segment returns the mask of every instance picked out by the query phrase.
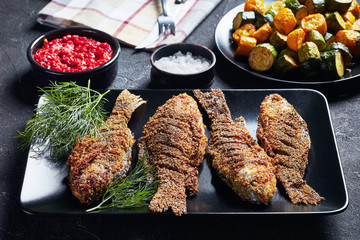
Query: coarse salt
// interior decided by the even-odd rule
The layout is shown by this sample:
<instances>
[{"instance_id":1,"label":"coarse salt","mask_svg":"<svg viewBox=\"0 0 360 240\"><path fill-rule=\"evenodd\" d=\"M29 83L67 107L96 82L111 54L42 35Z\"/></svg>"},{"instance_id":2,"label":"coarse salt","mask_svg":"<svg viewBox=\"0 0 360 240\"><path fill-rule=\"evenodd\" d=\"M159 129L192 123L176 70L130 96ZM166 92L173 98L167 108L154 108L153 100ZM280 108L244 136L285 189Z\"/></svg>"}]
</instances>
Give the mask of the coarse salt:
<instances>
[{"instance_id":1,"label":"coarse salt","mask_svg":"<svg viewBox=\"0 0 360 240\"><path fill-rule=\"evenodd\" d=\"M185 54L180 51L179 51L172 55L167 57L163 57L156 61L155 60L155 65L160 69L167 72L178 74L192 74L201 72L209 68L210 64L209 60L203 57L199 56L195 56L190 52L186 52Z\"/></svg>"}]
</instances>

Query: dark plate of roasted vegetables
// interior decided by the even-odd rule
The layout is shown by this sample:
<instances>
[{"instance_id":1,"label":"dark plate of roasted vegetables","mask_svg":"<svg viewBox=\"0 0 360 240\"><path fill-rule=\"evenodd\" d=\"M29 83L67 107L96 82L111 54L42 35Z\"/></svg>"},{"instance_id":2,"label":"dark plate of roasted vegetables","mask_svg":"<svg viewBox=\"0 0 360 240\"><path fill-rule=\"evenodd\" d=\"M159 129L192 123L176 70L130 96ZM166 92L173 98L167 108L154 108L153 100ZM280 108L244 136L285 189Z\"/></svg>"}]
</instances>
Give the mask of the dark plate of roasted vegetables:
<instances>
[{"instance_id":1,"label":"dark plate of roasted vegetables","mask_svg":"<svg viewBox=\"0 0 360 240\"><path fill-rule=\"evenodd\" d=\"M360 75L360 9L356 0L280 0L274 1L264 0L247 0L245 3L229 11L218 24L215 34L215 38L218 49L229 61L241 69L261 78L284 83L307 85L324 85L354 81Z\"/></svg>"}]
</instances>

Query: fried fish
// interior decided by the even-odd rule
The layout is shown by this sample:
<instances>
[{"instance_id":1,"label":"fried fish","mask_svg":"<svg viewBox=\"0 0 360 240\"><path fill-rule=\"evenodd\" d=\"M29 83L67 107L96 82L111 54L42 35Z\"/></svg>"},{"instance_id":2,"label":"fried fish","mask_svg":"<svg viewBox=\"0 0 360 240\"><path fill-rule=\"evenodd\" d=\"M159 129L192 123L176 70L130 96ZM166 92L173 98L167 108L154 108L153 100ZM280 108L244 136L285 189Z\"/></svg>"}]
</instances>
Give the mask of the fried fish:
<instances>
[{"instance_id":1,"label":"fried fish","mask_svg":"<svg viewBox=\"0 0 360 240\"><path fill-rule=\"evenodd\" d=\"M158 180L158 189L150 203L149 208L154 212L164 212L171 208L175 215L181 215L187 213L186 198L197 194L198 190L198 167L203 160L207 141L203 119L196 102L192 97L184 93L173 97L157 109L156 113L151 117L144 127L143 135L139 140L139 158L146 154L148 155L148 163L154 166L154 170Z\"/></svg>"},{"instance_id":2,"label":"fried fish","mask_svg":"<svg viewBox=\"0 0 360 240\"><path fill-rule=\"evenodd\" d=\"M271 157L275 170L276 176L286 191L293 204L303 203L317 205L323 198L303 180L306 167L308 163L308 155L311 144L310 136L306 122L304 120L287 100L278 94L272 94L267 96L261 104L258 119L257 137L267 153Z\"/></svg>"},{"instance_id":3,"label":"fried fish","mask_svg":"<svg viewBox=\"0 0 360 240\"><path fill-rule=\"evenodd\" d=\"M241 198L245 201L258 204L268 204L276 192L276 179L271 161L266 153L257 143L252 137L246 128L244 118L240 117L233 121L223 93L220 89L214 89L209 92L203 93L199 90L194 90L194 94L207 113L211 122L211 128L208 149L209 154L212 159L212 166L217 172L221 179Z\"/></svg>"},{"instance_id":4,"label":"fried fish","mask_svg":"<svg viewBox=\"0 0 360 240\"><path fill-rule=\"evenodd\" d=\"M82 203L90 204L100 199L112 181L119 177L124 178L131 165L131 150L135 141L132 133L127 125L133 112L141 105L145 103L140 97L130 93L128 90L123 90L116 99L115 105L109 117L106 122L106 126L102 127L101 131L104 138L94 138L89 136L85 136L77 142L68 158L67 162L70 166L70 171L69 178L70 188L74 196Z\"/></svg>"}]
</instances>

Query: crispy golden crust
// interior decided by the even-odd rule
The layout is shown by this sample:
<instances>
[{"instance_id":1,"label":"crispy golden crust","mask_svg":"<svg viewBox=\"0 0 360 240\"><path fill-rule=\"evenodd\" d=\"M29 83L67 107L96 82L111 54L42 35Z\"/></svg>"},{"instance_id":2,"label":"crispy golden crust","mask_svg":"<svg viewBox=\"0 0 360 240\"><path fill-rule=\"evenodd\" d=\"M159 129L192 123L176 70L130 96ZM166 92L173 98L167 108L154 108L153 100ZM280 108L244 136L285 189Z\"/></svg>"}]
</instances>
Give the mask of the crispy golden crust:
<instances>
[{"instance_id":1,"label":"crispy golden crust","mask_svg":"<svg viewBox=\"0 0 360 240\"><path fill-rule=\"evenodd\" d=\"M278 179L284 187L291 200L295 204L301 203L317 205L323 198L318 194L302 179L305 173L305 170L308 163L308 154L311 144L310 138L306 122L302 118L290 104L284 98L277 94L272 94L265 98L260 107L261 112L258 117L257 137L268 154L271 158L276 170L276 175Z\"/></svg>"},{"instance_id":2,"label":"crispy golden crust","mask_svg":"<svg viewBox=\"0 0 360 240\"><path fill-rule=\"evenodd\" d=\"M244 119L241 117L232 122L230 111L226 103L225 96L221 90L215 89L203 94L200 90L195 90L194 94L206 111L211 121L211 129L208 148L210 156L212 157L212 165L227 185L233 189L236 194L240 196L243 200L258 204L267 204L272 198L276 191L276 179L274 174L274 170L271 164L270 159L264 151L251 136L246 128Z\"/></svg>"},{"instance_id":3,"label":"crispy golden crust","mask_svg":"<svg viewBox=\"0 0 360 240\"><path fill-rule=\"evenodd\" d=\"M104 139L97 139L86 136L78 141L68 158L67 162L70 166L70 171L69 178L70 188L73 194L80 202L88 204L98 201L111 183L117 177L124 177L130 167L131 153L131 149L135 141L133 135L127 125L132 113L137 107L145 102L139 97L132 94L125 89L118 97L112 112L106 122L108 127L100 129L104 135Z\"/></svg>"},{"instance_id":4,"label":"crispy golden crust","mask_svg":"<svg viewBox=\"0 0 360 240\"><path fill-rule=\"evenodd\" d=\"M154 212L161 212L166 211L171 208L175 215L180 215L186 213L186 189L189 196L194 195L198 192L198 173L197 166L203 161L207 140L205 133L205 129L200 112L194 99L186 94L181 94L168 100L164 105L159 107L153 117L152 116L144 127L143 136L139 140L139 157L145 152L150 155L149 164L154 165L159 181L159 187L157 192L150 203L149 208Z\"/></svg>"},{"instance_id":5,"label":"crispy golden crust","mask_svg":"<svg viewBox=\"0 0 360 240\"><path fill-rule=\"evenodd\" d=\"M157 168L158 179L159 187L150 204L149 207L153 212L158 212L167 211L170 207L175 215L179 215L183 214L187 212L186 203L186 198L187 196L185 192L186 190L184 182L185 182L185 175L176 171L171 170L167 168Z\"/></svg>"}]
</instances>

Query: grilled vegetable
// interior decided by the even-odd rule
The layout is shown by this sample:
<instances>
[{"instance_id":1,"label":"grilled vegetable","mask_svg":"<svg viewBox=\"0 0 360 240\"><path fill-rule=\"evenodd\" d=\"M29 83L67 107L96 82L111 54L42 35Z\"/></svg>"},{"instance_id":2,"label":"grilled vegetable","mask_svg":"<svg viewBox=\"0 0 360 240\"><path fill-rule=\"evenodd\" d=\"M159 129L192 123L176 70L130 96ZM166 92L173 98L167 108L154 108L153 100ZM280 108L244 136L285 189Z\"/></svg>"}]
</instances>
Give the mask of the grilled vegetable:
<instances>
[{"instance_id":1,"label":"grilled vegetable","mask_svg":"<svg viewBox=\"0 0 360 240\"><path fill-rule=\"evenodd\" d=\"M245 36L241 36L240 39L239 43L235 52L235 56L249 56L250 51L256 46L257 42L256 38Z\"/></svg>"},{"instance_id":2,"label":"grilled vegetable","mask_svg":"<svg viewBox=\"0 0 360 240\"><path fill-rule=\"evenodd\" d=\"M305 42L299 47L298 52L299 62L302 63L306 61L311 58L319 58L320 56L320 52L316 44L312 42Z\"/></svg>"},{"instance_id":3,"label":"grilled vegetable","mask_svg":"<svg viewBox=\"0 0 360 240\"><path fill-rule=\"evenodd\" d=\"M346 21L346 30L354 30L352 23L348 21Z\"/></svg>"},{"instance_id":4,"label":"grilled vegetable","mask_svg":"<svg viewBox=\"0 0 360 240\"><path fill-rule=\"evenodd\" d=\"M306 0L304 5L307 7L309 14L319 13L324 14L326 10L325 4L325 0Z\"/></svg>"},{"instance_id":5,"label":"grilled vegetable","mask_svg":"<svg viewBox=\"0 0 360 240\"><path fill-rule=\"evenodd\" d=\"M352 2L348 10L350 12L354 15L356 19L359 18L360 18L360 10L357 0L352 0Z\"/></svg>"},{"instance_id":6,"label":"grilled vegetable","mask_svg":"<svg viewBox=\"0 0 360 240\"><path fill-rule=\"evenodd\" d=\"M257 10L262 13L264 13L265 9L264 5L264 1L262 0L247 0L244 5L244 10L246 11L250 11Z\"/></svg>"},{"instance_id":7,"label":"grilled vegetable","mask_svg":"<svg viewBox=\"0 0 360 240\"><path fill-rule=\"evenodd\" d=\"M351 66L352 64L352 59L353 57L348 48L343 44L339 42L334 42L330 44L322 51L339 50L341 53L344 61L344 65L347 66Z\"/></svg>"},{"instance_id":8,"label":"grilled vegetable","mask_svg":"<svg viewBox=\"0 0 360 240\"><path fill-rule=\"evenodd\" d=\"M246 11L242 12L239 12L233 20L233 29L234 31L242 26L246 24L255 24L256 17L255 16L255 12L253 11Z\"/></svg>"},{"instance_id":9,"label":"grilled vegetable","mask_svg":"<svg viewBox=\"0 0 360 240\"><path fill-rule=\"evenodd\" d=\"M261 43L263 44L259 44L250 51L249 57L248 61L251 68L257 71L265 71L270 69L274 63L276 59L277 55L277 51L276 50L271 44L267 43Z\"/></svg>"},{"instance_id":10,"label":"grilled vegetable","mask_svg":"<svg viewBox=\"0 0 360 240\"><path fill-rule=\"evenodd\" d=\"M320 59L320 64L322 72L327 75L333 77L342 77L344 74L344 68L345 70L343 59L340 50L331 50L329 51L323 52Z\"/></svg>"},{"instance_id":11,"label":"grilled vegetable","mask_svg":"<svg viewBox=\"0 0 360 240\"><path fill-rule=\"evenodd\" d=\"M301 4L297 1L299 0L285 0L285 6L291 10L293 11L293 13L297 11L298 8Z\"/></svg>"},{"instance_id":12,"label":"grilled vegetable","mask_svg":"<svg viewBox=\"0 0 360 240\"><path fill-rule=\"evenodd\" d=\"M292 50L296 52L297 52L299 47L301 46L305 39L306 35L305 31L301 28L298 28L289 33L289 34L287 37L287 46Z\"/></svg>"},{"instance_id":13,"label":"grilled vegetable","mask_svg":"<svg viewBox=\"0 0 360 240\"><path fill-rule=\"evenodd\" d=\"M326 37L328 38L323 37L326 39L326 45L328 45L334 42L335 42L335 35L332 35L330 32L328 36Z\"/></svg>"},{"instance_id":14,"label":"grilled vegetable","mask_svg":"<svg viewBox=\"0 0 360 240\"><path fill-rule=\"evenodd\" d=\"M301 23L301 27L306 33L312 30L315 30L319 31L322 35L325 35L327 31L327 25L325 17L321 14L319 13L315 13L317 14L312 14L307 16L302 19Z\"/></svg>"},{"instance_id":15,"label":"grilled vegetable","mask_svg":"<svg viewBox=\"0 0 360 240\"><path fill-rule=\"evenodd\" d=\"M354 13L352 13L348 11L347 13L346 11L346 13L342 15L343 20L346 22L350 22L351 24L355 22L356 19L354 15L352 14Z\"/></svg>"},{"instance_id":16,"label":"grilled vegetable","mask_svg":"<svg viewBox=\"0 0 360 240\"><path fill-rule=\"evenodd\" d=\"M341 30L345 30L346 28L346 24L341 15L337 12L335 12L328 14L328 16L326 18L326 22L329 33L330 32L334 34Z\"/></svg>"},{"instance_id":17,"label":"grilled vegetable","mask_svg":"<svg viewBox=\"0 0 360 240\"><path fill-rule=\"evenodd\" d=\"M254 23L255 31L246 36L254 39L243 41L246 47L238 48L236 55L241 56L249 56L249 63L252 68L258 71L265 71L274 66L275 71L280 74L286 74L298 68L306 76L312 76L316 74L320 71L320 57L322 52L336 50L340 52L344 68L353 66L353 57L360 57L360 8L357 0L276 0L268 4L264 7L265 13L261 12L263 0L246 0L246 11L252 11L255 16L255 21ZM273 59L275 55L271 54L274 47L280 54ZM272 55L268 60L266 56L261 56L264 60L260 61L260 57L261 53ZM271 45L271 50L265 47L260 43L265 43ZM255 43L254 38L257 45L253 47ZM341 70L337 74L341 74Z\"/></svg>"},{"instance_id":18,"label":"grilled vegetable","mask_svg":"<svg viewBox=\"0 0 360 240\"><path fill-rule=\"evenodd\" d=\"M356 44L357 42L357 44L360 48L360 38L358 38Z\"/></svg>"},{"instance_id":19,"label":"grilled vegetable","mask_svg":"<svg viewBox=\"0 0 360 240\"><path fill-rule=\"evenodd\" d=\"M315 43L320 51L325 48L326 44L324 37L321 34L321 33L316 30L310 30L306 35L305 41L307 42L311 42Z\"/></svg>"},{"instance_id":20,"label":"grilled vegetable","mask_svg":"<svg viewBox=\"0 0 360 240\"><path fill-rule=\"evenodd\" d=\"M360 49L358 45L356 44L358 36L354 30L339 30L335 36L335 41L338 42L343 43L350 51L353 56L358 57L360 56Z\"/></svg>"},{"instance_id":21,"label":"grilled vegetable","mask_svg":"<svg viewBox=\"0 0 360 240\"><path fill-rule=\"evenodd\" d=\"M287 47L286 40L287 42L287 35L279 33L277 30L273 30L273 31L268 40L269 43L275 47L277 51L279 51Z\"/></svg>"},{"instance_id":22,"label":"grilled vegetable","mask_svg":"<svg viewBox=\"0 0 360 240\"><path fill-rule=\"evenodd\" d=\"M295 17L297 21L297 24L300 25L303 18L307 16L309 13L307 7L303 5L300 5L298 9L295 14Z\"/></svg>"},{"instance_id":23,"label":"grilled vegetable","mask_svg":"<svg viewBox=\"0 0 360 240\"><path fill-rule=\"evenodd\" d=\"M233 38L236 43L239 44L241 35L242 36L251 36L256 30L255 26L251 24L246 24L236 30L232 35Z\"/></svg>"},{"instance_id":24,"label":"grilled vegetable","mask_svg":"<svg viewBox=\"0 0 360 240\"><path fill-rule=\"evenodd\" d=\"M353 27L353 30L358 31L360 31L360 18L356 19L358 20L355 20L353 24L352 23Z\"/></svg>"},{"instance_id":25,"label":"grilled vegetable","mask_svg":"<svg viewBox=\"0 0 360 240\"><path fill-rule=\"evenodd\" d=\"M257 43L262 43L266 41L268 39L272 32L273 31L269 23L266 23L262 26L251 35L253 37L257 39Z\"/></svg>"},{"instance_id":26,"label":"grilled vegetable","mask_svg":"<svg viewBox=\"0 0 360 240\"><path fill-rule=\"evenodd\" d=\"M242 18L243 12L241 12L237 13L237 14L233 20L233 25L232 30L234 30L234 31L240 27L242 22Z\"/></svg>"},{"instance_id":27,"label":"grilled vegetable","mask_svg":"<svg viewBox=\"0 0 360 240\"><path fill-rule=\"evenodd\" d=\"M265 15L272 15L270 16L275 17L278 12L277 11L273 9L270 9L263 14Z\"/></svg>"},{"instance_id":28,"label":"grilled vegetable","mask_svg":"<svg viewBox=\"0 0 360 240\"><path fill-rule=\"evenodd\" d=\"M341 14L343 14L347 12L352 3L352 0L327 0L326 3L326 9L331 12L333 12L337 11Z\"/></svg>"},{"instance_id":29,"label":"grilled vegetable","mask_svg":"<svg viewBox=\"0 0 360 240\"><path fill-rule=\"evenodd\" d=\"M276 61L274 67L274 69L278 74L283 75L288 75L288 74L293 72L298 68L298 64L296 60L294 58L287 54L279 54L279 56Z\"/></svg>"},{"instance_id":30,"label":"grilled vegetable","mask_svg":"<svg viewBox=\"0 0 360 240\"><path fill-rule=\"evenodd\" d=\"M323 36L325 41L327 42L330 38L334 36L332 33L328 32Z\"/></svg>"},{"instance_id":31,"label":"grilled vegetable","mask_svg":"<svg viewBox=\"0 0 360 240\"><path fill-rule=\"evenodd\" d=\"M300 70L304 76L313 76L319 73L320 67L320 58L311 58L307 60L299 65L299 68Z\"/></svg>"},{"instance_id":32,"label":"grilled vegetable","mask_svg":"<svg viewBox=\"0 0 360 240\"><path fill-rule=\"evenodd\" d=\"M306 6L301 4L296 0L286 0L285 3L286 7L290 9L291 9L294 14L297 21L297 24L300 24L301 20L306 16L308 15L308 10Z\"/></svg>"},{"instance_id":33,"label":"grilled vegetable","mask_svg":"<svg viewBox=\"0 0 360 240\"><path fill-rule=\"evenodd\" d=\"M283 34L287 34L286 35L292 31L295 28L297 21L292 11L288 8L282 8L278 13L273 19L274 27L275 25L276 30Z\"/></svg>"},{"instance_id":34,"label":"grilled vegetable","mask_svg":"<svg viewBox=\"0 0 360 240\"><path fill-rule=\"evenodd\" d=\"M255 15L256 17L256 21L254 25L255 25L256 29L260 28L262 26L266 23L271 24L269 25L273 26L273 16L271 14L267 14L263 15L262 13L257 10L254 10Z\"/></svg>"},{"instance_id":35,"label":"grilled vegetable","mask_svg":"<svg viewBox=\"0 0 360 240\"><path fill-rule=\"evenodd\" d=\"M280 53L279 55L278 53L278 57L280 57L284 55L288 55L298 62L298 56L297 52L293 51L288 48L283 50Z\"/></svg>"},{"instance_id":36,"label":"grilled vegetable","mask_svg":"<svg viewBox=\"0 0 360 240\"><path fill-rule=\"evenodd\" d=\"M285 3L281 0L279 0L271 2L265 6L265 14L272 13L270 14L274 13L276 14L272 16L275 16L282 8L286 7Z\"/></svg>"}]
</instances>

